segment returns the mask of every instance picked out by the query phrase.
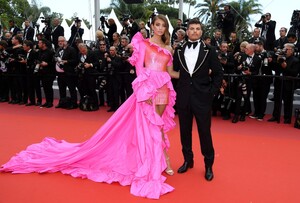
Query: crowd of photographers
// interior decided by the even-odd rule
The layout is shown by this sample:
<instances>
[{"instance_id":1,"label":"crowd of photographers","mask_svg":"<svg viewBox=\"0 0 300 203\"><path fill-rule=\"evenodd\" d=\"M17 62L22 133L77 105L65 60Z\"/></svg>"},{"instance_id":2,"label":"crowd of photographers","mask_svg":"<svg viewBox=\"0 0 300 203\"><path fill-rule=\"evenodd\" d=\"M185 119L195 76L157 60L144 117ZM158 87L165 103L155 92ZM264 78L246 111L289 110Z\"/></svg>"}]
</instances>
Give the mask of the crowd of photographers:
<instances>
[{"instance_id":1,"label":"crowd of photographers","mask_svg":"<svg viewBox=\"0 0 300 203\"><path fill-rule=\"evenodd\" d=\"M291 123L293 111L294 90L300 87L300 40L298 40L300 33L300 11L296 10L293 14L291 23L292 27L289 30L283 26L279 30L279 39L275 38L276 21L271 20L271 14L269 13L262 15L260 20L255 25L251 38L243 41L242 36L238 36L232 27L235 18L234 13L227 4L222 11L218 12L218 28L214 31L213 36L203 36L203 39L206 44L216 47L219 60L223 67L224 75L224 79L218 95L215 95L212 114L215 116L220 112L224 120L231 120L232 124L241 121L245 121L248 116L263 122L267 106L268 98L274 102L274 107L272 117L267 121L272 122L280 122L281 108L282 101L283 101L284 123L289 124ZM184 44L186 39L184 23L179 19L172 35L172 44L173 48ZM272 83L274 87L273 97L269 98L268 97ZM250 101L251 95L253 96L253 109Z\"/></svg>"},{"instance_id":2,"label":"crowd of photographers","mask_svg":"<svg viewBox=\"0 0 300 203\"><path fill-rule=\"evenodd\" d=\"M23 33L11 20L10 30L4 33L0 45L1 60L0 79L0 101L15 104L35 105L48 108L53 107L53 83L56 78L60 97L57 108L75 109L80 105L81 110L95 110L106 103L111 107L108 111L115 111L133 92L131 84L136 76L135 69L127 60L133 50L130 40L136 32L141 32L146 39L151 35L142 21L137 24L133 18L129 16L123 19L123 29L121 33L117 32L116 25L113 19L100 18L101 25L96 33L96 41L88 45L84 44L81 39L84 31L81 27L81 20L76 18L72 29L72 35L68 41L64 36L64 29L59 24L59 20L54 18L51 24L50 19L44 19L45 27L42 33L37 34L37 40L33 41L34 33L29 21L25 21L25 26ZM299 87L299 73L300 41L298 40L299 28L295 27L288 29L284 27L279 29L280 37L275 39L276 22L271 19L271 13L264 14L255 25L252 36L249 40L243 41L232 26L235 18L230 6L226 5L223 11L218 13L218 28L214 32L213 36L204 36L203 39L208 45L217 47L218 56L225 74L223 82L218 95L216 95L213 107L213 116L220 111L224 120L230 120L234 123L246 120L246 116L262 121L264 119L270 87L273 82L274 88L273 98L274 104L273 116L267 121L280 121L281 104L284 100L284 123L291 123L293 107L293 100L294 90ZM185 34L186 26L179 18L172 34L171 44L174 49L184 44L187 38ZM296 12L299 18L294 18L294 26L299 26L300 12ZM41 86L43 87L46 102L42 105ZM251 108L250 97L252 93L254 108ZM108 28L108 33L104 31L104 27ZM70 97L66 97L68 88Z\"/></svg>"}]
</instances>

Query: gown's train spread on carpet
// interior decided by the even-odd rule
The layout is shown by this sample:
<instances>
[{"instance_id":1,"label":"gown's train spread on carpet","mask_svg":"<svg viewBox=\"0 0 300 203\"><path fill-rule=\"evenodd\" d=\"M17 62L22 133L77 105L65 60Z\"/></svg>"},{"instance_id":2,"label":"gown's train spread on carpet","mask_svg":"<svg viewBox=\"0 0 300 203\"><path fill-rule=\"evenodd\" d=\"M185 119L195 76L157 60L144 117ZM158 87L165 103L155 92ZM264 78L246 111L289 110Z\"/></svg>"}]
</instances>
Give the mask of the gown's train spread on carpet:
<instances>
[{"instance_id":1,"label":"gown's train spread on carpet","mask_svg":"<svg viewBox=\"0 0 300 203\"><path fill-rule=\"evenodd\" d=\"M130 190L133 195L150 198L157 199L164 194L175 189L164 182L167 179L161 174L166 167L166 163L163 150L169 147L168 137L165 134L165 141L162 140L161 128L165 133L175 126L174 119L174 111L173 106L175 102L175 93L169 75L166 70L167 66L171 64L172 56L169 51L158 46L145 39L138 32L132 40L134 51L133 55L130 59L131 63L136 66L136 71L138 76L132 84L133 85L134 93L111 117L91 138L82 143L69 143L65 141L47 137L41 143L30 145L26 150L22 151L12 158L0 168L1 172L24 173L29 173L34 172L43 173L47 172L52 173L60 171L64 174L69 174L74 177L87 178L94 181L107 183L118 182L122 185L132 185ZM167 90L168 99L168 104L162 117L156 114L154 105L146 104L144 101L150 98L154 101L159 100L158 96L163 97L160 90Z\"/></svg>"}]
</instances>

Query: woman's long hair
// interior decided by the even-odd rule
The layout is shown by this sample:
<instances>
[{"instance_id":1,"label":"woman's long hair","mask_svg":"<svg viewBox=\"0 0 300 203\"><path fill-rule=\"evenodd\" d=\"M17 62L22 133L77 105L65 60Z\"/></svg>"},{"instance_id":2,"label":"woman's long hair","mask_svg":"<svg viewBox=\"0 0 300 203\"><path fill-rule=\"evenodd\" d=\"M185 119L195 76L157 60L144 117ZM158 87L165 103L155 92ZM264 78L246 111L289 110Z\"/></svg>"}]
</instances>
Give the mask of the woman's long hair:
<instances>
[{"instance_id":1,"label":"woman's long hair","mask_svg":"<svg viewBox=\"0 0 300 203\"><path fill-rule=\"evenodd\" d=\"M161 14L157 14L159 15L154 16L152 20L151 24L154 25L155 21L158 19L162 20L165 24L166 28L164 35L162 37L162 41L165 43L163 44L170 45L170 40L169 25L167 18L163 15Z\"/></svg>"}]
</instances>

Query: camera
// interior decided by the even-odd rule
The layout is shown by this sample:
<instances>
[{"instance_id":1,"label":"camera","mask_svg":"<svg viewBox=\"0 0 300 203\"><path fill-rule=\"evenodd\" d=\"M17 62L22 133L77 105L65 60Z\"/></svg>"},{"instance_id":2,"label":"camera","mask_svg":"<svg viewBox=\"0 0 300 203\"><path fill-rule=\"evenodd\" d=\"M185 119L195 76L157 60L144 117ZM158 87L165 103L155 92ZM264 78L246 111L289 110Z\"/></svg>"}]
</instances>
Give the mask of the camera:
<instances>
[{"instance_id":1,"label":"camera","mask_svg":"<svg viewBox=\"0 0 300 203\"><path fill-rule=\"evenodd\" d=\"M56 62L56 64L60 69L64 69L64 65L62 61L62 58L58 55L60 54L55 54L54 58Z\"/></svg>"},{"instance_id":2,"label":"camera","mask_svg":"<svg viewBox=\"0 0 300 203\"><path fill-rule=\"evenodd\" d=\"M221 60L223 61L227 60L227 56L226 53L219 53L218 57L220 61Z\"/></svg>"},{"instance_id":3,"label":"camera","mask_svg":"<svg viewBox=\"0 0 300 203\"><path fill-rule=\"evenodd\" d=\"M106 18L103 16L100 17L100 22L103 23L106 21Z\"/></svg>"},{"instance_id":4,"label":"camera","mask_svg":"<svg viewBox=\"0 0 300 203\"><path fill-rule=\"evenodd\" d=\"M122 59L128 59L130 57L130 53L128 49L124 49L121 54Z\"/></svg>"},{"instance_id":5,"label":"camera","mask_svg":"<svg viewBox=\"0 0 300 203\"><path fill-rule=\"evenodd\" d=\"M37 60L35 60L35 64L36 64L34 69L34 73L40 72L39 71L41 67L40 66L41 61Z\"/></svg>"},{"instance_id":6,"label":"camera","mask_svg":"<svg viewBox=\"0 0 300 203\"><path fill-rule=\"evenodd\" d=\"M83 21L79 19L79 17L75 17L74 20L75 24L76 23Z\"/></svg>"},{"instance_id":7,"label":"camera","mask_svg":"<svg viewBox=\"0 0 300 203\"><path fill-rule=\"evenodd\" d=\"M48 24L49 25L51 21L52 20L48 17L44 18L46 17L40 17L41 20L42 18L41 22L45 24Z\"/></svg>"},{"instance_id":8,"label":"camera","mask_svg":"<svg viewBox=\"0 0 300 203\"><path fill-rule=\"evenodd\" d=\"M218 29L224 28L223 27L223 20L226 14L226 11L224 10L220 10L218 11L217 12L217 25L216 25Z\"/></svg>"},{"instance_id":9,"label":"camera","mask_svg":"<svg viewBox=\"0 0 300 203\"><path fill-rule=\"evenodd\" d=\"M82 75L86 72L85 71L84 63L80 63L76 66L75 71L76 73L80 75Z\"/></svg>"},{"instance_id":10,"label":"camera","mask_svg":"<svg viewBox=\"0 0 300 203\"><path fill-rule=\"evenodd\" d=\"M108 63L107 65L107 69L108 75L113 75L115 70L114 71L114 67L110 64L112 63Z\"/></svg>"},{"instance_id":11,"label":"camera","mask_svg":"<svg viewBox=\"0 0 300 203\"><path fill-rule=\"evenodd\" d=\"M16 57L17 61L21 61L25 59L26 58L25 55L21 54L18 54L17 59Z\"/></svg>"},{"instance_id":12,"label":"camera","mask_svg":"<svg viewBox=\"0 0 300 203\"><path fill-rule=\"evenodd\" d=\"M105 87L107 83L106 78L105 76L99 76L98 79L99 86L99 90L103 90Z\"/></svg>"},{"instance_id":13,"label":"camera","mask_svg":"<svg viewBox=\"0 0 300 203\"><path fill-rule=\"evenodd\" d=\"M286 60L286 51L283 49L278 49L275 54L277 57L277 63L281 64L285 62Z\"/></svg>"},{"instance_id":14,"label":"camera","mask_svg":"<svg viewBox=\"0 0 300 203\"><path fill-rule=\"evenodd\" d=\"M241 70L244 71L246 71L250 69L249 65L245 62L247 61L243 61Z\"/></svg>"},{"instance_id":15,"label":"camera","mask_svg":"<svg viewBox=\"0 0 300 203\"><path fill-rule=\"evenodd\" d=\"M266 15L264 13L261 17L262 19L266 18Z\"/></svg>"}]
</instances>

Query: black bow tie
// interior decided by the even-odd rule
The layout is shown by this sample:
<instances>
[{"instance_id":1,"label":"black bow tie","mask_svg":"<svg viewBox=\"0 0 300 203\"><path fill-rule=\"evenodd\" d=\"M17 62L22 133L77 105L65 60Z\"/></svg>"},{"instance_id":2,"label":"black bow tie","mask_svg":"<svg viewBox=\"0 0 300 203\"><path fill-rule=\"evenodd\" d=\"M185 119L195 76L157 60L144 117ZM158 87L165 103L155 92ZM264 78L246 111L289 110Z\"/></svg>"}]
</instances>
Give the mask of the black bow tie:
<instances>
[{"instance_id":1,"label":"black bow tie","mask_svg":"<svg viewBox=\"0 0 300 203\"><path fill-rule=\"evenodd\" d=\"M188 41L187 44L188 48L192 48L191 47L193 44L193 48L194 50L197 45L198 45L198 41L194 42L192 42Z\"/></svg>"}]
</instances>

